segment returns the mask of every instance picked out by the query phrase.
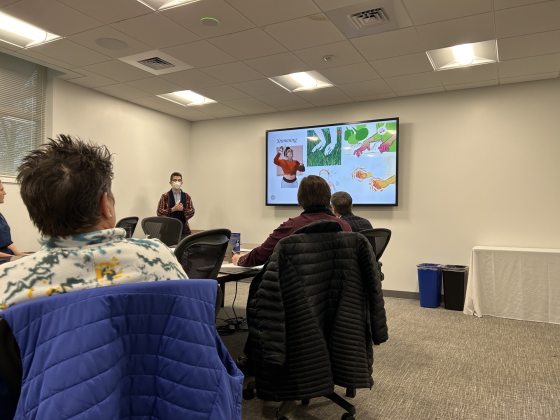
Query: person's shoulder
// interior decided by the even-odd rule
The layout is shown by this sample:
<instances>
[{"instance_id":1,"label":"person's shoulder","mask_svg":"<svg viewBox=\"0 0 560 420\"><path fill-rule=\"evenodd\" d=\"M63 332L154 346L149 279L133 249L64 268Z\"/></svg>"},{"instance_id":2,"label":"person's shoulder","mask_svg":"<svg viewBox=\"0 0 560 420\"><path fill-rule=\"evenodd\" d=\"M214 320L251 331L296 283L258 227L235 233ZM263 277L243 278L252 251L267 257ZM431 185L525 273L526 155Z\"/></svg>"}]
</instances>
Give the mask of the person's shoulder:
<instances>
[{"instance_id":1,"label":"person's shoulder","mask_svg":"<svg viewBox=\"0 0 560 420\"><path fill-rule=\"evenodd\" d=\"M340 224L344 231L351 232L352 232L352 228L350 224L345 220L341 218L337 218L338 223Z\"/></svg>"}]
</instances>

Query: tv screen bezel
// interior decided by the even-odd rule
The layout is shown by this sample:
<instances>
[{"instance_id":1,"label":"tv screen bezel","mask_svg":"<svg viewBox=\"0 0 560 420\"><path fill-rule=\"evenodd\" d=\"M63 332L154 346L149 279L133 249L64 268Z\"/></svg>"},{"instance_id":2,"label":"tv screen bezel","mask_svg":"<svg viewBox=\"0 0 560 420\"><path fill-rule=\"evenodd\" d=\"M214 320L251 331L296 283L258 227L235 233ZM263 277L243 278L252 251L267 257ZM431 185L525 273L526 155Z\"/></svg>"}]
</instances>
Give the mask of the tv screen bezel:
<instances>
[{"instance_id":1,"label":"tv screen bezel","mask_svg":"<svg viewBox=\"0 0 560 420\"><path fill-rule=\"evenodd\" d=\"M396 121L397 131L395 140L397 145L396 150L396 166L395 199L394 203L364 203L353 203L353 206L366 207L397 207L399 204L399 155L400 143L399 139L400 135L400 124L399 117L388 117L369 120L346 122L331 123L319 125L314 125L266 130L265 141L266 142L265 151L266 168L265 177L265 206L276 207L290 207L299 206L298 202L291 204L279 204L269 203L268 186L269 165L270 163L268 158L269 138L269 133L280 131L308 129L314 128L319 129L323 127L330 127L340 125L351 125L384 121Z\"/></svg>"}]
</instances>

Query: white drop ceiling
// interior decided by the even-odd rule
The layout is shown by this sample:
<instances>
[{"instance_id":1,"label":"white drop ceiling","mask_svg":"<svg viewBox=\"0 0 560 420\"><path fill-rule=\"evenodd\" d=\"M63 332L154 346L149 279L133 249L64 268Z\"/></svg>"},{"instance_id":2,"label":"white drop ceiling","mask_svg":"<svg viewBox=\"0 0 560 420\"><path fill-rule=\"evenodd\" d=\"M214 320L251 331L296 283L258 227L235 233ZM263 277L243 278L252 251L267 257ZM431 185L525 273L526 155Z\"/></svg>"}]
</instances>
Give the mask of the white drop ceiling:
<instances>
[{"instance_id":1,"label":"white drop ceiling","mask_svg":"<svg viewBox=\"0 0 560 420\"><path fill-rule=\"evenodd\" d=\"M373 9L385 0L205 0L156 13L135 0L0 0L0 10L65 38L26 50L0 43L0 51L39 63L58 71L63 79L133 103L192 121L302 109L347 103L555 78L560 76L560 0L394 0L399 11L400 28L367 36L348 38L329 18L326 12L356 4ZM497 38L500 63L434 73L425 52L427 50ZM157 49L194 67L188 70L156 76L123 62L119 58ZM318 71L333 83L334 87L311 92L288 93L267 78L310 69ZM215 100L215 104L187 108L172 104L155 96L177 90L192 90ZM207 15L221 21L217 26L204 26L199 20ZM109 37L110 50L97 41Z\"/></svg>"}]
</instances>

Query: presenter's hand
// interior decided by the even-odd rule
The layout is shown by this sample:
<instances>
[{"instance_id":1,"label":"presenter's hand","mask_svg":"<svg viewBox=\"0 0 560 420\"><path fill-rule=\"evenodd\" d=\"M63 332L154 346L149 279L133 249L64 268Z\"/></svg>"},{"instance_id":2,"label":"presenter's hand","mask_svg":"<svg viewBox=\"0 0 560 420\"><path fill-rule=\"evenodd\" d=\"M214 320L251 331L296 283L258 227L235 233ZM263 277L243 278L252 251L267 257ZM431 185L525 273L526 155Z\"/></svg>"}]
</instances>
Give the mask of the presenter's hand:
<instances>
[{"instance_id":1,"label":"presenter's hand","mask_svg":"<svg viewBox=\"0 0 560 420\"><path fill-rule=\"evenodd\" d=\"M177 211L183 211L183 204L181 203L176 204L171 210L174 212Z\"/></svg>"}]
</instances>

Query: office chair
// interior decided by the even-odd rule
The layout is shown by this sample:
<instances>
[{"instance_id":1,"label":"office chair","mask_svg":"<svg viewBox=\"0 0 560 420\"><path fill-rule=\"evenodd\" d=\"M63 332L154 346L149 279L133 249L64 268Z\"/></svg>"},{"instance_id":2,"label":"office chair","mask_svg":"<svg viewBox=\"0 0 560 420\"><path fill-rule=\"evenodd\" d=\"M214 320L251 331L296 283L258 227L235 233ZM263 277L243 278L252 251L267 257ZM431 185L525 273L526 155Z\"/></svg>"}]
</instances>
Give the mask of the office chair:
<instances>
[{"instance_id":1,"label":"office chair","mask_svg":"<svg viewBox=\"0 0 560 420\"><path fill-rule=\"evenodd\" d=\"M10 411L19 419L154 418L176 419L203 418L212 420L231 419L240 420L243 376L217 333L214 318L214 308L217 285L213 280L172 280L125 284L78 291L20 303L2 312L2 317L17 343L21 356L13 352L12 363L19 364L19 378L17 366L12 369L12 383L20 386L19 400L11 398ZM0 414L6 408L0 391ZM5 348L0 354L9 356Z\"/></svg>"},{"instance_id":2,"label":"office chair","mask_svg":"<svg viewBox=\"0 0 560 420\"><path fill-rule=\"evenodd\" d=\"M131 216L133 217L128 217L121 219L116 223L116 227L125 229L127 238L131 238L133 235L136 227L139 220L139 218L137 217Z\"/></svg>"},{"instance_id":3,"label":"office chair","mask_svg":"<svg viewBox=\"0 0 560 420\"><path fill-rule=\"evenodd\" d=\"M354 232L342 232L340 225L331 221L311 223L278 242L265 268L252 281L247 303L248 337L245 349L248 371L253 368L255 380L249 381L243 395L246 400L257 396L262 399L283 402L276 412L277 420L286 420L290 401L300 401L306 406L311 398L326 397L344 409L341 419L354 420L355 406L334 391L334 384L346 388L346 397L354 397L358 388L371 388L373 384L372 370L373 356L373 344L382 344L388 337L383 298L377 264L374 260L370 245L364 236Z\"/></svg>"},{"instance_id":4,"label":"office chair","mask_svg":"<svg viewBox=\"0 0 560 420\"><path fill-rule=\"evenodd\" d=\"M216 279L224 258L231 234L231 231L227 229L212 229L190 235L181 241L174 252L189 278L198 279Z\"/></svg>"},{"instance_id":5,"label":"office chair","mask_svg":"<svg viewBox=\"0 0 560 420\"><path fill-rule=\"evenodd\" d=\"M174 246L179 243L183 229L183 225L181 221L175 218L158 216L144 218L141 223L141 226L144 233L150 237L159 239L168 246Z\"/></svg>"},{"instance_id":6,"label":"office chair","mask_svg":"<svg viewBox=\"0 0 560 420\"><path fill-rule=\"evenodd\" d=\"M379 261L385 250L388 244L391 237L391 230L384 228L375 228L363 230L359 232L366 237L372 246L375 255L378 261Z\"/></svg>"}]
</instances>

